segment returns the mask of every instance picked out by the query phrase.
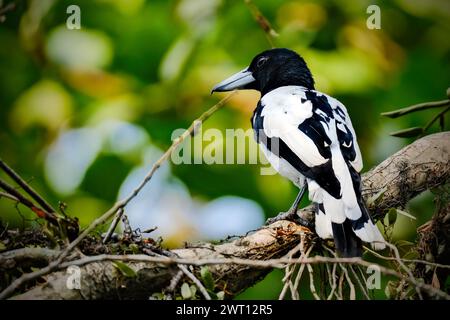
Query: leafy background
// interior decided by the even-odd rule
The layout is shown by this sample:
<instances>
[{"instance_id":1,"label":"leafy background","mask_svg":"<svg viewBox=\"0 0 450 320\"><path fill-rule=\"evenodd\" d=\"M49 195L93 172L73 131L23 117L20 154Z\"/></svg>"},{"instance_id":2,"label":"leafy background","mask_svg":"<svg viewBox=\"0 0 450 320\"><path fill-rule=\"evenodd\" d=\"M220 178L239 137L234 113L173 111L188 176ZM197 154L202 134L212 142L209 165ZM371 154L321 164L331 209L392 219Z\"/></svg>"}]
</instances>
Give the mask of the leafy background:
<instances>
[{"instance_id":1,"label":"leafy background","mask_svg":"<svg viewBox=\"0 0 450 320\"><path fill-rule=\"evenodd\" d=\"M172 132L179 128L187 128L193 120L222 96L208 94L214 84L246 66L257 53L270 47L265 36L243 1L199 0L162 1L127 0L67 1L41 0L17 1L14 9L0 26L0 156L21 174L51 202L67 204L66 212L79 218L81 225L85 226L133 188L160 154L170 145ZM450 80L450 2L444 0L346 1L281 1L255 0L254 2L280 35L275 40L277 47L287 47L297 51L306 59L315 77L318 89L336 97L346 105L352 117L367 170L412 141L388 136L390 132L408 127L421 126L435 114L432 110L393 120L379 117L381 112L421 102L443 99ZM162 236L166 247L177 247L188 241L221 239L228 235L242 234L261 225L266 218L288 208L297 191L291 183L278 176L261 176L258 165L180 165L166 164L127 211L133 228L159 227L152 236ZM252 111L259 97L256 92L242 92L204 125L204 129L249 128ZM394 227L393 240L414 240L416 228L429 219L434 209L432 194L428 192L413 200L407 209L417 220L399 216ZM0 219L14 228L38 224L32 213L3 199L0 203ZM277 298L281 288L282 271L274 271L262 282L242 294L239 298ZM366 28L367 8L372 3L381 7L381 31ZM66 29L67 7L76 3L81 9L81 30ZM218 139L210 142L222 147L225 141Z\"/></svg>"}]
</instances>

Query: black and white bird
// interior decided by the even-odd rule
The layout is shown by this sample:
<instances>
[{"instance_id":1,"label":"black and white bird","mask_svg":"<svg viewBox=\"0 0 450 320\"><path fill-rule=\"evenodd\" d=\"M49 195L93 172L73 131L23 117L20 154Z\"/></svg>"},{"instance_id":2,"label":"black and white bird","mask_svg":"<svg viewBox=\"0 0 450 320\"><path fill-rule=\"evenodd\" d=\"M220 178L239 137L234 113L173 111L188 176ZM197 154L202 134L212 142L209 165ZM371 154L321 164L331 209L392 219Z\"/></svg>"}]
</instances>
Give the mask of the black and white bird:
<instances>
[{"instance_id":1,"label":"black and white bird","mask_svg":"<svg viewBox=\"0 0 450 320\"><path fill-rule=\"evenodd\" d=\"M278 173L287 178L301 189L290 210L286 213L287 217L295 215L300 201L307 187L309 191L309 198L316 206L315 226L318 236L324 239L334 238L335 244L341 255L347 257L362 256L362 241L370 243L374 249L379 250L385 248L385 240L372 220L361 196L361 183L360 172L363 166L361 154L350 118L344 105L334 98L315 90L313 77L303 58L292 50L278 48L259 53L248 67L216 85L211 92L230 91L236 89L252 89L260 91L261 97L251 119L256 139L268 160Z\"/></svg>"}]
</instances>

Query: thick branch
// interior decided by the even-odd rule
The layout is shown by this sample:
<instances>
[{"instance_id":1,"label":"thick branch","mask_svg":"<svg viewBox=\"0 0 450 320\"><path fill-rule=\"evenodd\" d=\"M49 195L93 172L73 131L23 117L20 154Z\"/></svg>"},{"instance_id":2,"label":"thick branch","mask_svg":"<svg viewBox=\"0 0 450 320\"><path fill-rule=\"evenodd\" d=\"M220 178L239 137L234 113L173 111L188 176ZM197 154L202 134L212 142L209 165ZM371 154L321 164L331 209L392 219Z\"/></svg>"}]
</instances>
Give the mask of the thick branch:
<instances>
[{"instance_id":1,"label":"thick branch","mask_svg":"<svg viewBox=\"0 0 450 320\"><path fill-rule=\"evenodd\" d=\"M371 204L372 211L381 218L389 208L406 205L407 201L424 190L446 183L450 177L450 131L425 137L404 148L373 169L363 176L364 192L366 196L372 196L383 190L384 194ZM136 271L137 277L127 278L116 269L111 261L103 261L89 263L81 266L81 290L71 290L67 288L66 282L69 275L64 271L54 272L47 277L47 282L32 289L14 298L21 299L98 299L112 298L145 299L154 292L160 292L170 284L170 280L178 273L179 269L174 265L160 264L152 262L131 262L127 264ZM180 249L171 251L180 258L193 260L208 259L239 258L257 260L265 260L282 257L299 242L299 234L308 235L310 240L312 234L308 229L287 221L279 221L245 236L229 242L217 245L207 244L201 247ZM271 269L233 264L218 264L209 266L219 288L225 289L228 297L232 297L264 277ZM308 206L299 213L305 218L313 220L312 208Z\"/></svg>"}]
</instances>

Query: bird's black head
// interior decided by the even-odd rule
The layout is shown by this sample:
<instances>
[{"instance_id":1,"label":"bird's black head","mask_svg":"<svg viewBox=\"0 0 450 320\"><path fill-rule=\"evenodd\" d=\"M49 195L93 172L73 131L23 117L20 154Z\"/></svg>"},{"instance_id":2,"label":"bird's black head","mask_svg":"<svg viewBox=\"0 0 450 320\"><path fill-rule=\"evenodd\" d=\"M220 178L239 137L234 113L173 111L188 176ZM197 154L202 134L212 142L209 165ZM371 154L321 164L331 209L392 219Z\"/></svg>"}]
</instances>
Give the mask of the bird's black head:
<instances>
[{"instance_id":1,"label":"bird's black head","mask_svg":"<svg viewBox=\"0 0 450 320\"><path fill-rule=\"evenodd\" d=\"M305 87L309 89L314 89L314 81L310 71L307 66L303 58L294 51L282 48L278 48L265 51L254 57L249 67L221 82L213 88L212 92L230 91L236 89L254 89L260 91L262 95L281 86L296 85Z\"/></svg>"}]
</instances>

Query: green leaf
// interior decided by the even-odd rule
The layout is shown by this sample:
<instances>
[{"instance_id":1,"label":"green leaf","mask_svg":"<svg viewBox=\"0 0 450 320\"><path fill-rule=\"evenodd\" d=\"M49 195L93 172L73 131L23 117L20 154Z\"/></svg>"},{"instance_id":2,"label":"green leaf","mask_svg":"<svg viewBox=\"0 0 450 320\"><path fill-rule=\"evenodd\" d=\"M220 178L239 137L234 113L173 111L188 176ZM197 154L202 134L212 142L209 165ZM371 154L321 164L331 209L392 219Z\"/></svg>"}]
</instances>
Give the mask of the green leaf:
<instances>
[{"instance_id":1,"label":"green leaf","mask_svg":"<svg viewBox=\"0 0 450 320\"><path fill-rule=\"evenodd\" d=\"M3 242L0 242L0 252L6 250L7 247L6 246Z\"/></svg>"},{"instance_id":2,"label":"green leaf","mask_svg":"<svg viewBox=\"0 0 450 320\"><path fill-rule=\"evenodd\" d=\"M385 288L385 295L386 295L388 299L394 299L398 293L397 289L398 283L393 281L388 281L388 282Z\"/></svg>"},{"instance_id":3,"label":"green leaf","mask_svg":"<svg viewBox=\"0 0 450 320\"><path fill-rule=\"evenodd\" d=\"M160 292L156 292L158 293L153 293L151 297L157 300L163 300L164 298L164 294Z\"/></svg>"},{"instance_id":4,"label":"green leaf","mask_svg":"<svg viewBox=\"0 0 450 320\"><path fill-rule=\"evenodd\" d=\"M217 293L217 299L220 300L224 300L225 296L225 292L223 291L221 291Z\"/></svg>"},{"instance_id":5,"label":"green leaf","mask_svg":"<svg viewBox=\"0 0 450 320\"><path fill-rule=\"evenodd\" d=\"M424 132L423 128L419 127L411 127L413 128L409 128L405 129L390 133L391 136L406 138L409 137L416 137L423 133Z\"/></svg>"},{"instance_id":6,"label":"green leaf","mask_svg":"<svg viewBox=\"0 0 450 320\"><path fill-rule=\"evenodd\" d=\"M397 210L396 208L392 208L388 210L387 216L389 225L391 225L395 224L397 217Z\"/></svg>"},{"instance_id":7,"label":"green leaf","mask_svg":"<svg viewBox=\"0 0 450 320\"><path fill-rule=\"evenodd\" d=\"M190 289L192 296L192 298L196 298L195 297L197 290L197 286L193 285L192 286L191 284Z\"/></svg>"},{"instance_id":8,"label":"green leaf","mask_svg":"<svg viewBox=\"0 0 450 320\"><path fill-rule=\"evenodd\" d=\"M215 285L214 280L210 271L209 272L209 268L207 266L203 266L200 271L202 281L206 288L212 291L214 290Z\"/></svg>"},{"instance_id":9,"label":"green leaf","mask_svg":"<svg viewBox=\"0 0 450 320\"><path fill-rule=\"evenodd\" d=\"M136 277L137 275L137 273L130 267L124 263L120 261L116 261L112 264L126 277L130 277L128 278Z\"/></svg>"},{"instance_id":10,"label":"green leaf","mask_svg":"<svg viewBox=\"0 0 450 320\"><path fill-rule=\"evenodd\" d=\"M133 243L129 245L129 249L135 254L139 253L139 248L137 244Z\"/></svg>"},{"instance_id":11,"label":"green leaf","mask_svg":"<svg viewBox=\"0 0 450 320\"><path fill-rule=\"evenodd\" d=\"M190 288L188 284L187 283L183 283L181 287L181 296L186 300L191 298L192 297L192 293Z\"/></svg>"},{"instance_id":12,"label":"green leaf","mask_svg":"<svg viewBox=\"0 0 450 320\"><path fill-rule=\"evenodd\" d=\"M407 212L399 209L396 209L397 213L398 213L407 217L411 219L416 220L416 217L413 216Z\"/></svg>"}]
</instances>

